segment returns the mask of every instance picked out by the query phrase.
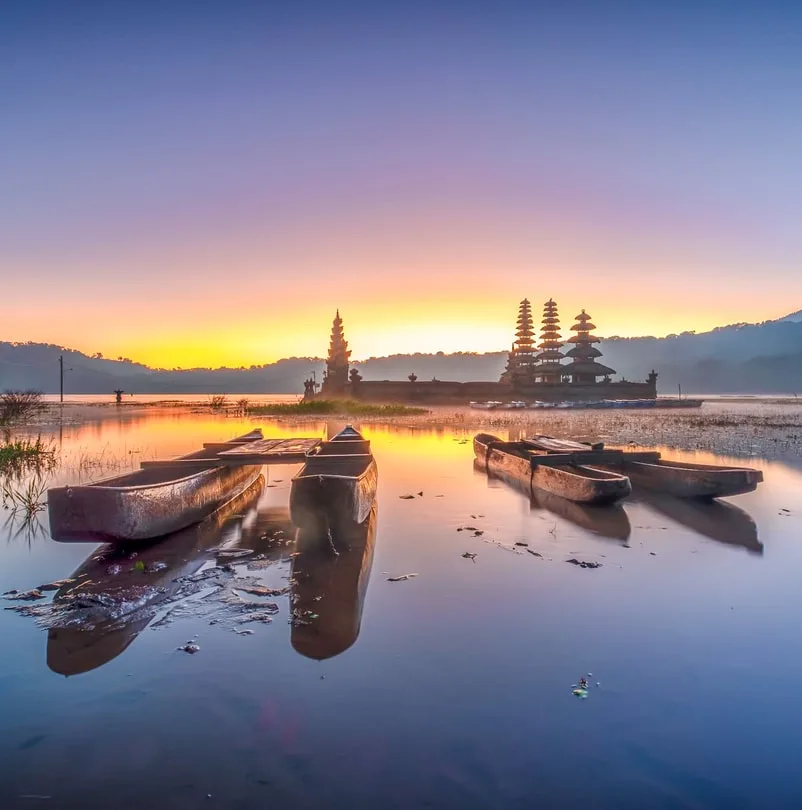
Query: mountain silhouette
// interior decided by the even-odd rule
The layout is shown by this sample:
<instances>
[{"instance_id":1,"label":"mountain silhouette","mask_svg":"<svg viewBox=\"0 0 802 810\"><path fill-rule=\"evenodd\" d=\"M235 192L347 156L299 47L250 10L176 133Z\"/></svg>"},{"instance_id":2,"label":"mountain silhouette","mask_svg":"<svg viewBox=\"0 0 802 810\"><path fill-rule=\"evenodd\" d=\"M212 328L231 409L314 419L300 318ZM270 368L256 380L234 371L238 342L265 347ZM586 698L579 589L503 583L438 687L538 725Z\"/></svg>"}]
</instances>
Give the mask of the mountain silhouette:
<instances>
[{"instance_id":1,"label":"mountain silhouette","mask_svg":"<svg viewBox=\"0 0 802 810\"><path fill-rule=\"evenodd\" d=\"M659 372L658 390L666 395L676 392L679 384L686 393L795 394L802 391L802 310L776 320L755 324L733 324L702 333L687 332L664 337L604 338L599 346L604 356L604 363L618 370L617 379L644 380L652 367ZM313 371L320 381L325 361L314 357L292 357L259 366L233 368L155 369L124 358L112 359L89 355L50 344L0 342L0 390L31 388L54 394L59 390L58 357L64 355L66 393L109 393L118 388L133 394L231 393L238 394L303 392L303 382ZM383 357L373 357L354 363L365 380L404 379L413 372L422 380L435 378L454 381L497 380L505 367L507 351L484 353L463 353L399 354Z\"/></svg>"}]
</instances>

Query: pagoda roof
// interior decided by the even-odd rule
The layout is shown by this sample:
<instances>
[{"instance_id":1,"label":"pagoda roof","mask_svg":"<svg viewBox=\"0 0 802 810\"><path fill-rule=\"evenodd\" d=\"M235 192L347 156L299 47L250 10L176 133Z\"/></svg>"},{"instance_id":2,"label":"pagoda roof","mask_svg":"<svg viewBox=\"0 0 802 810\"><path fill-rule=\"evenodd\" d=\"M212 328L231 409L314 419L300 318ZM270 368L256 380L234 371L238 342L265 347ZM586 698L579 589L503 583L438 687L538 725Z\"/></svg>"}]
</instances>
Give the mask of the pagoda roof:
<instances>
[{"instance_id":1,"label":"pagoda roof","mask_svg":"<svg viewBox=\"0 0 802 810\"><path fill-rule=\"evenodd\" d=\"M573 375L589 375L600 376L613 375L617 371L602 364L589 361L576 360L568 365L564 366L565 373Z\"/></svg>"},{"instance_id":2,"label":"pagoda roof","mask_svg":"<svg viewBox=\"0 0 802 810\"><path fill-rule=\"evenodd\" d=\"M593 335L586 333L580 333L566 339L566 342L571 343L583 344L592 343L599 343L601 342L599 338Z\"/></svg>"},{"instance_id":3,"label":"pagoda roof","mask_svg":"<svg viewBox=\"0 0 802 810\"><path fill-rule=\"evenodd\" d=\"M543 329L541 333L541 339L548 339L561 340L561 336L558 330L547 330Z\"/></svg>"},{"instance_id":4,"label":"pagoda roof","mask_svg":"<svg viewBox=\"0 0 802 810\"><path fill-rule=\"evenodd\" d=\"M580 323L576 323L571 326L570 329L576 331L589 331L597 328L593 323L589 322L582 322Z\"/></svg>"},{"instance_id":5,"label":"pagoda roof","mask_svg":"<svg viewBox=\"0 0 802 810\"><path fill-rule=\"evenodd\" d=\"M574 317L574 320L579 321L589 321L592 317L586 313L584 309L583 309L580 314Z\"/></svg>"},{"instance_id":6,"label":"pagoda roof","mask_svg":"<svg viewBox=\"0 0 802 810\"><path fill-rule=\"evenodd\" d=\"M567 351L565 356L577 358L584 358L601 357L603 353L591 345L587 344L581 344Z\"/></svg>"}]
</instances>

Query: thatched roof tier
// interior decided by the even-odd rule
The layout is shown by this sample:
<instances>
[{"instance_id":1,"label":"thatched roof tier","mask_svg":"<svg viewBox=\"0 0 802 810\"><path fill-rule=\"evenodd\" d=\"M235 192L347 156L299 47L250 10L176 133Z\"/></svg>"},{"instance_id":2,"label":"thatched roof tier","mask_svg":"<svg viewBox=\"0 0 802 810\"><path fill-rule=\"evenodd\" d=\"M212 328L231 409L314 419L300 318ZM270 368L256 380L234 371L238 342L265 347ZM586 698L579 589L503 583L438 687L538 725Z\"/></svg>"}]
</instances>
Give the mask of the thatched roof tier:
<instances>
[{"instance_id":1,"label":"thatched roof tier","mask_svg":"<svg viewBox=\"0 0 802 810\"><path fill-rule=\"evenodd\" d=\"M588 321L592 318L585 312L584 308L581 313L574 318L575 321Z\"/></svg>"},{"instance_id":2,"label":"thatched roof tier","mask_svg":"<svg viewBox=\"0 0 802 810\"><path fill-rule=\"evenodd\" d=\"M592 343L599 343L601 342L599 338L593 335L582 333L569 337L566 342L571 343L585 344Z\"/></svg>"},{"instance_id":3,"label":"thatched roof tier","mask_svg":"<svg viewBox=\"0 0 802 810\"><path fill-rule=\"evenodd\" d=\"M562 366L563 373L572 375L600 376L613 375L617 371L599 363L577 360L568 365Z\"/></svg>"},{"instance_id":4,"label":"thatched roof tier","mask_svg":"<svg viewBox=\"0 0 802 810\"><path fill-rule=\"evenodd\" d=\"M584 322L576 323L569 328L574 331L589 331L597 328L594 324L588 321L582 321Z\"/></svg>"},{"instance_id":5,"label":"thatched roof tier","mask_svg":"<svg viewBox=\"0 0 802 810\"><path fill-rule=\"evenodd\" d=\"M566 352L566 357L579 358L594 358L603 356L601 352L591 345L585 344L580 344Z\"/></svg>"}]
</instances>

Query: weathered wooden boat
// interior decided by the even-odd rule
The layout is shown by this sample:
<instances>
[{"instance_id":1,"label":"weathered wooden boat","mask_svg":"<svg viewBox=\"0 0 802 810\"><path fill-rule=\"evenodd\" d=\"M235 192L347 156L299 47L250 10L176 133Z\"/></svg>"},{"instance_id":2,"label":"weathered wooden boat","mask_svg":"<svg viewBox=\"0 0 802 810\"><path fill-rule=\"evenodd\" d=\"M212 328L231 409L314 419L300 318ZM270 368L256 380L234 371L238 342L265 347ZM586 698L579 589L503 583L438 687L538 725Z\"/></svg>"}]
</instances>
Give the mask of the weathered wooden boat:
<instances>
[{"instance_id":1,"label":"weathered wooden boat","mask_svg":"<svg viewBox=\"0 0 802 810\"><path fill-rule=\"evenodd\" d=\"M261 432L255 431L221 445L212 445L188 456L202 463L188 467L182 463L186 456L175 459L173 463L150 468L81 485L69 485L48 490L48 505L51 535L56 540L68 542L94 541L126 543L149 540L177 531L200 521L248 487L260 476L262 465L226 465L216 459L221 447L229 449L261 439Z\"/></svg>"},{"instance_id":2,"label":"weathered wooden boat","mask_svg":"<svg viewBox=\"0 0 802 810\"><path fill-rule=\"evenodd\" d=\"M600 537L624 541L628 539L631 533L631 526L626 512L620 503L601 505L589 505L570 501L546 491L537 488L533 489L528 481L519 477L507 475L502 472L489 472L483 462L476 458L474 464L476 470L485 473L490 487L498 481L525 496L529 501L531 511L547 511L578 527Z\"/></svg>"},{"instance_id":3,"label":"weathered wooden boat","mask_svg":"<svg viewBox=\"0 0 802 810\"><path fill-rule=\"evenodd\" d=\"M370 443L357 431L349 426L311 452L301 470L292 480L290 495L290 515L293 522L298 528L315 532L327 527L332 530L346 528L350 525L365 523L375 499L378 477L377 465L370 449Z\"/></svg>"},{"instance_id":4,"label":"weathered wooden boat","mask_svg":"<svg viewBox=\"0 0 802 810\"><path fill-rule=\"evenodd\" d=\"M753 491L763 479L762 472L753 468L704 464L682 461L663 460L658 452L653 459L621 451L605 451L603 444L588 444L539 435L524 441L533 448L553 453L600 451L598 466L619 471L627 475L634 485L657 490L675 497L709 499L738 495ZM602 453L613 454L606 457Z\"/></svg>"},{"instance_id":5,"label":"weathered wooden boat","mask_svg":"<svg viewBox=\"0 0 802 810\"><path fill-rule=\"evenodd\" d=\"M175 597L180 587L180 580L197 572L213 555L216 548L236 540L243 513L255 506L264 488L264 479L260 476L250 487L199 523L175 533L157 543L137 544L135 558L131 558L130 550L107 544L95 550L54 595L53 608L64 610L64 622L57 620L48 632L46 660L50 670L63 675L75 675L98 668L121 654L152 621L159 606Z\"/></svg>"},{"instance_id":6,"label":"weathered wooden boat","mask_svg":"<svg viewBox=\"0 0 802 810\"><path fill-rule=\"evenodd\" d=\"M339 655L354 644L360 632L362 611L373 560L377 520L377 508L375 503L367 520L331 541L320 535L309 535L305 530L299 530L296 541L296 552L292 564L292 614L291 645L300 655L317 660L323 660Z\"/></svg>"},{"instance_id":7,"label":"weathered wooden boat","mask_svg":"<svg viewBox=\"0 0 802 810\"><path fill-rule=\"evenodd\" d=\"M606 504L618 501L630 494L632 485L626 476L584 464L586 454L540 453L525 442L506 442L493 435L481 433L474 436L474 453L489 472L502 473L520 478L533 489L541 489L571 501L588 504Z\"/></svg>"}]
</instances>

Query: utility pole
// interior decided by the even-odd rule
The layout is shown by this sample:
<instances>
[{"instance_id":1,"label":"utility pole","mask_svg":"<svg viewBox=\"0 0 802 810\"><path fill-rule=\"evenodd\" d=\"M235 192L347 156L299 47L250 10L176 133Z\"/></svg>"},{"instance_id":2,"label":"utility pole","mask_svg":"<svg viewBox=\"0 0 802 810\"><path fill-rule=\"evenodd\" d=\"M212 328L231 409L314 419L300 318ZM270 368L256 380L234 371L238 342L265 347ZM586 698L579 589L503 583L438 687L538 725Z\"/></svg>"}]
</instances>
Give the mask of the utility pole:
<instances>
[{"instance_id":1,"label":"utility pole","mask_svg":"<svg viewBox=\"0 0 802 810\"><path fill-rule=\"evenodd\" d=\"M64 374L63 359L63 355L60 355L59 359L60 373L60 403L63 404L64 396Z\"/></svg>"},{"instance_id":2,"label":"utility pole","mask_svg":"<svg viewBox=\"0 0 802 810\"><path fill-rule=\"evenodd\" d=\"M681 384L678 384L678 397L681 401L682 398L682 395Z\"/></svg>"}]
</instances>

